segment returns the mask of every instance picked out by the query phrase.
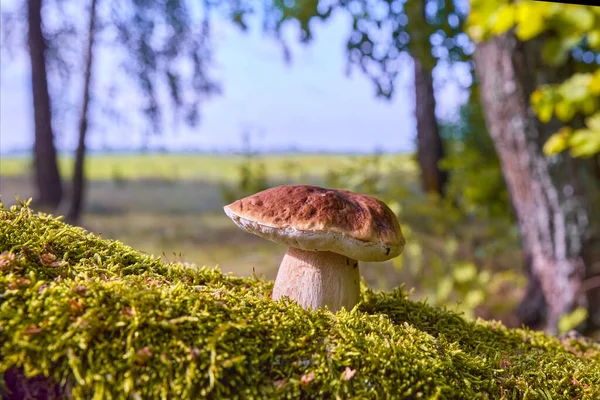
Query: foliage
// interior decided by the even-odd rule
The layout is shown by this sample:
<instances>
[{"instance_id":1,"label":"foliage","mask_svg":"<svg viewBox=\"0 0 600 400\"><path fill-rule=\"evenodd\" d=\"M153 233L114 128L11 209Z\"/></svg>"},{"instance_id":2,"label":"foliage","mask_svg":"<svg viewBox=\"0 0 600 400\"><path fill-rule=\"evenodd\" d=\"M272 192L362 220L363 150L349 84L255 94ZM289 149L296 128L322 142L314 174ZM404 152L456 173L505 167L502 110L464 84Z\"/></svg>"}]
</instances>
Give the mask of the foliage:
<instances>
[{"instance_id":1,"label":"foliage","mask_svg":"<svg viewBox=\"0 0 600 400\"><path fill-rule=\"evenodd\" d=\"M484 304L490 305L499 290L508 283L518 286L524 284L517 270L497 270L491 260L500 254L517 247L517 236L513 227L514 221L509 197L493 143L487 133L476 88L472 88L472 94L468 104L462 107L458 123L442 123L441 130L445 142L447 155L442 161L441 167L452 171L445 200L432 196L424 196L401 171L396 165L386 169L380 155L375 155L353 161L346 169L330 172L327 186L344 188L377 196L392 206L399 216L408 241L406 253L395 263L400 267L404 265L418 284L421 294L437 305L456 306L468 316L473 316L477 308ZM507 301L498 308L510 309L511 302ZM444 237L442 247L432 237Z\"/></svg>"},{"instance_id":2,"label":"foliage","mask_svg":"<svg viewBox=\"0 0 600 400\"><path fill-rule=\"evenodd\" d=\"M158 93L164 89L169 95L174 109L182 113L189 124L194 125L198 122L200 102L206 97L219 92L219 87L210 74L212 51L210 40L209 9L204 10L205 18L199 22L193 5L185 0L145 0L130 2L110 2L111 15L104 18L115 27L117 34L114 43L123 49L127 57L121 65L137 83L146 100L143 111L151 122L151 130L159 130L161 121L160 116L161 106L158 100ZM204 2L209 7L210 2Z\"/></svg>"},{"instance_id":3,"label":"foliage","mask_svg":"<svg viewBox=\"0 0 600 400\"><path fill-rule=\"evenodd\" d=\"M0 296L0 333L1 353L0 370L8 380L22 367L28 377L44 374L63 386L73 398L185 398L201 396L215 398L336 398L485 398L596 398L600 393L600 346L582 338L570 337L557 338L529 330L509 329L496 322L466 321L460 315L408 300L402 289L383 294L364 289L360 305L350 312L306 311L288 301L270 301L271 283L222 275L218 270L175 263L168 264L142 254L118 242L103 240L43 214L36 214L24 204L0 210Z\"/></svg>"},{"instance_id":4,"label":"foliage","mask_svg":"<svg viewBox=\"0 0 600 400\"><path fill-rule=\"evenodd\" d=\"M439 60L451 63L468 60L470 43L463 31L463 24L467 15L467 9L456 5L454 1L426 0L402 1L350 1L344 0L340 3L346 7L353 19L352 31L348 41L348 62L352 65L357 65L376 85L378 95L389 97L393 94L395 79L405 66L401 57L403 52L407 52L412 56L418 58L427 70L432 70Z\"/></svg>"},{"instance_id":5,"label":"foliage","mask_svg":"<svg viewBox=\"0 0 600 400\"><path fill-rule=\"evenodd\" d=\"M534 92L531 97L531 103L539 118L543 122L548 122L554 114L563 122L567 123L577 115L585 116L585 126L579 129L565 126L547 140L544 147L544 152L548 155L557 154L569 148L572 156L577 157L590 157L600 152L600 113L599 109L600 103L600 68L593 73L577 73L563 83L556 85L544 85Z\"/></svg>"},{"instance_id":6,"label":"foliage","mask_svg":"<svg viewBox=\"0 0 600 400\"><path fill-rule=\"evenodd\" d=\"M245 132L243 136L243 145L242 156L243 158L238 167L238 180L235 185L221 184L220 187L222 197L226 203L230 203L236 200L269 188L270 186L267 180L267 175L265 163L258 158L258 152L252 150L250 132Z\"/></svg>"},{"instance_id":7,"label":"foliage","mask_svg":"<svg viewBox=\"0 0 600 400\"><path fill-rule=\"evenodd\" d=\"M407 52L416 57L429 69L433 68L438 60L449 62L466 61L471 51L468 38L463 31L463 24L467 16L468 8L456 1L428 0L395 1L383 0L341 0L328 2L322 1L288 1L272 0L267 3L265 14L265 28L283 42L280 34L283 26L292 21L299 23L301 41L308 42L312 39L314 26L311 22L317 20L326 21L335 11L340 11L352 18L352 28L346 44L348 66L357 66L375 85L378 95L389 98L393 94L396 78L404 67L402 53Z\"/></svg>"},{"instance_id":8,"label":"foliage","mask_svg":"<svg viewBox=\"0 0 600 400\"><path fill-rule=\"evenodd\" d=\"M542 58L549 66L559 66L565 64L575 49L584 54L583 61L588 64L593 63L600 48L600 8L575 5L521 0L514 2L506 0L474 0L471 5L472 9L468 19L468 32L474 41L486 40L493 36L502 34L514 28L516 36L520 41L526 41L543 36ZM577 115L586 117L585 126L575 128L566 126L549 138L544 147L544 151L547 155L560 153L569 147L574 157L588 157L600 152L600 113L597 112L600 94L600 70L595 67L595 72L577 73L563 83L555 85L544 85L532 94L531 103L541 122L548 122L554 113L562 122L571 122Z\"/></svg>"},{"instance_id":9,"label":"foliage","mask_svg":"<svg viewBox=\"0 0 600 400\"><path fill-rule=\"evenodd\" d=\"M506 0L474 0L471 4L471 10L467 22L468 26L467 31L473 40L477 42L486 40L493 36L502 34L513 28L518 39L524 42L549 33L548 39L544 43L542 53L545 60L548 64L556 66L562 64L567 61L567 57L575 46L582 45L592 50L600 50L600 10L596 7L525 0L510 1Z\"/></svg>"},{"instance_id":10,"label":"foliage","mask_svg":"<svg viewBox=\"0 0 600 400\"><path fill-rule=\"evenodd\" d=\"M281 31L284 25L290 22L297 22L299 25L300 41L307 42L312 39L312 26L315 21L325 21L330 17L333 10L337 4L334 2L325 2L317 0L299 1L271 0L263 3L264 9L264 17L263 26L266 32L274 34L276 38L282 41L287 57L289 57L289 51L281 36ZM250 12L256 11L250 8Z\"/></svg>"},{"instance_id":11,"label":"foliage","mask_svg":"<svg viewBox=\"0 0 600 400\"><path fill-rule=\"evenodd\" d=\"M493 142L486 128L481 104L478 98L478 90L473 86L469 102L461 107L459 120L455 123L447 122L440 125L441 134L446 145L446 155L441 162L441 168L452 171L447 188L447 194L464 212L484 218L497 217L509 220L513 219L512 207L499 160L497 156Z\"/></svg>"},{"instance_id":12,"label":"foliage","mask_svg":"<svg viewBox=\"0 0 600 400\"><path fill-rule=\"evenodd\" d=\"M220 187L222 197L226 203L230 203L236 200L250 195L266 189L270 187L267 177L265 163L257 157L255 153L245 153L243 160L239 163L238 172L238 179L236 183L232 185L225 183L221 184Z\"/></svg>"},{"instance_id":13,"label":"foliage","mask_svg":"<svg viewBox=\"0 0 600 400\"><path fill-rule=\"evenodd\" d=\"M559 333L567 333L579 326L587 320L589 314L586 308L582 307L579 307L570 313L567 313L561 316L560 320L559 318L558 329Z\"/></svg>"},{"instance_id":14,"label":"foliage","mask_svg":"<svg viewBox=\"0 0 600 400\"><path fill-rule=\"evenodd\" d=\"M198 11L195 2L183 0L137 0L133 1L103 1L98 8L98 41L103 49L110 48L113 64L113 73L109 78L108 97L93 95L93 101L101 105L96 112L123 121L128 121L131 109L139 108L149 125L145 127L148 132L160 132L162 127L162 113L170 107L175 117L193 125L198 122L200 115L200 105L206 98L219 93L220 88L212 74L212 51L209 14L211 10L230 11L229 1L203 2L202 12ZM68 111L53 115L70 115L73 92L65 89L83 68L81 64L83 49L78 39L85 28L77 21L86 3L62 0L44 1L43 21L44 35L46 39L49 81L55 111ZM2 52L13 56L19 47L27 49L26 41L21 38L26 31L26 1L16 1L13 7L3 5L2 14L3 23ZM123 113L115 107L124 96L131 95L120 90L127 78L137 87L141 96ZM172 104L164 104L159 100L165 94Z\"/></svg>"},{"instance_id":15,"label":"foliage","mask_svg":"<svg viewBox=\"0 0 600 400\"><path fill-rule=\"evenodd\" d=\"M457 207L451 198L443 199L436 196L423 194L416 183L410 181L402 171L391 166L386 169L378 154L367 158L349 161L345 169L331 172L326 181L327 187L335 187L373 195L387 203L398 216L407 242L406 248L402 256L394 260L397 267L406 271L418 285L419 293L437 305L457 308L469 317L473 317L478 306L497 306L505 311L512 306L510 301L494 305L494 298L500 287L508 283L518 287L523 284L516 270L498 271L494 264L494 258L511 248L515 248L518 239L511 219L503 215L478 215L478 222L472 220L473 214ZM478 185L479 180L473 180L472 184ZM460 183L454 182L455 188Z\"/></svg>"}]
</instances>

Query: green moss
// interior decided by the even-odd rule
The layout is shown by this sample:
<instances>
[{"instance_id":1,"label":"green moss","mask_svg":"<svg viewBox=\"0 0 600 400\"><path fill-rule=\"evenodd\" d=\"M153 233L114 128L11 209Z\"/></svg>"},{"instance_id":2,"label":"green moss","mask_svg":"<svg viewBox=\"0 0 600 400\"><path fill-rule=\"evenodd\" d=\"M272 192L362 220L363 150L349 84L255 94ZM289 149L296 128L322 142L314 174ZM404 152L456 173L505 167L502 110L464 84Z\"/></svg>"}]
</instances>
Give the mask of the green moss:
<instances>
[{"instance_id":1,"label":"green moss","mask_svg":"<svg viewBox=\"0 0 600 400\"><path fill-rule=\"evenodd\" d=\"M534 399L591 399L600 397L600 345L576 338L555 338L533 331L508 329L496 322L466 321L460 315L408 300L402 289L383 294L364 289L362 303L352 312L305 311L290 302L270 300L271 283L225 275L214 269L174 263L166 264L115 241L104 240L23 206L0 209L0 313L1 373L20 366L28 377L44 374L79 398L404 398L473 399L479 398Z\"/></svg>"}]
</instances>

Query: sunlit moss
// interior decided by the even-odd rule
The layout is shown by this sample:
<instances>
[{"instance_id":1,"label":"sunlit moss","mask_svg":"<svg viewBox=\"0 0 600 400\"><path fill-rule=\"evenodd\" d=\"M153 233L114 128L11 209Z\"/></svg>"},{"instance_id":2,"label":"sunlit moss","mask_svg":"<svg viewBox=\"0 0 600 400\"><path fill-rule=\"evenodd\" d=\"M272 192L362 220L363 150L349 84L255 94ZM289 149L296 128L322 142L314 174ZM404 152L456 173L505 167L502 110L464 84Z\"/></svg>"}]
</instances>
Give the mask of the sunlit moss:
<instances>
[{"instance_id":1,"label":"sunlit moss","mask_svg":"<svg viewBox=\"0 0 600 400\"><path fill-rule=\"evenodd\" d=\"M36 214L25 205L0 210L0 314L1 372L21 366L27 376L46 375L76 398L358 398L422 398L457 399L494 398L594 399L600 396L600 346L577 338L561 340L532 331L507 329L497 322L468 322L459 315L409 300L401 289L386 294L363 290L363 302L352 312L305 311L291 303L270 301L271 282L224 275L218 270L179 264L166 264L115 241L104 240L42 214Z\"/></svg>"}]
</instances>

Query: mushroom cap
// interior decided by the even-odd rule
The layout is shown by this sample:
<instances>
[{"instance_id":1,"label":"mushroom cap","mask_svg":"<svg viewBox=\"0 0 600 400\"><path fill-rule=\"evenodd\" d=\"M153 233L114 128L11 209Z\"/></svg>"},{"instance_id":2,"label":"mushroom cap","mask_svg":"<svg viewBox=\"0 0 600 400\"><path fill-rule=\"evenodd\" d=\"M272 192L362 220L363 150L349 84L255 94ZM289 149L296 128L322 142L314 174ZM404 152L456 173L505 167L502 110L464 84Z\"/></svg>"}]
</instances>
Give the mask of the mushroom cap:
<instances>
[{"instance_id":1,"label":"mushroom cap","mask_svg":"<svg viewBox=\"0 0 600 400\"><path fill-rule=\"evenodd\" d=\"M224 211L240 228L274 242L309 251L330 251L356 260L367 261L385 261L396 257L403 251L405 240L396 216L386 204L373 197L344 190L330 189L307 185L291 185L274 187L236 201L224 207Z\"/></svg>"}]
</instances>

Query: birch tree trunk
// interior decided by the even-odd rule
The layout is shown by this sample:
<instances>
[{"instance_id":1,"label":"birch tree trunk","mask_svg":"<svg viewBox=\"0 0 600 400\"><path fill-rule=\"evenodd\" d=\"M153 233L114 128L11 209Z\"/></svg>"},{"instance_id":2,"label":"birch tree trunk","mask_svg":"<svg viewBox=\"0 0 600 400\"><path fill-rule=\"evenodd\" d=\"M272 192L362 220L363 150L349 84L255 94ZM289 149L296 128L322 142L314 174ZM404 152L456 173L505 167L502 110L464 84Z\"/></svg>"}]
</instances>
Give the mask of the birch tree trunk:
<instances>
[{"instance_id":1,"label":"birch tree trunk","mask_svg":"<svg viewBox=\"0 0 600 400\"><path fill-rule=\"evenodd\" d=\"M559 122L554 120L547 124L540 123L529 106L530 95L540 84L561 81L569 75L569 71L548 68L541 63L540 41L519 42L513 33L509 32L484 43L479 44L474 55L488 129L494 141L516 212L525 250L531 257L530 279L533 284L522 303L541 304L546 310L546 331L556 333L560 317L579 307L585 307L589 313L586 330L600 326L600 285L591 284L600 273L600 212L599 201L600 183L595 177L593 160L574 159L565 153L548 159L541 150L546 139L560 127ZM541 287L544 302L532 302L537 281Z\"/></svg>"}]
</instances>

